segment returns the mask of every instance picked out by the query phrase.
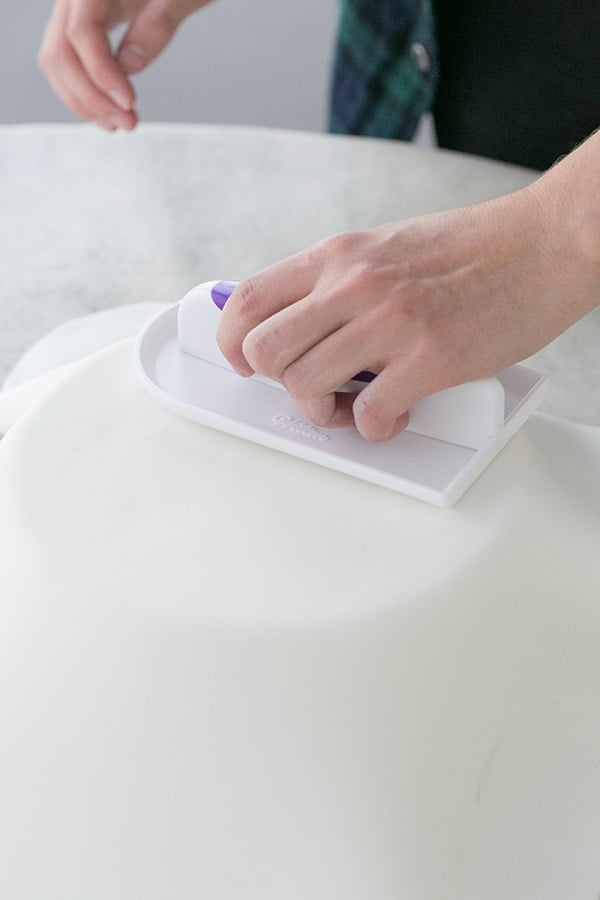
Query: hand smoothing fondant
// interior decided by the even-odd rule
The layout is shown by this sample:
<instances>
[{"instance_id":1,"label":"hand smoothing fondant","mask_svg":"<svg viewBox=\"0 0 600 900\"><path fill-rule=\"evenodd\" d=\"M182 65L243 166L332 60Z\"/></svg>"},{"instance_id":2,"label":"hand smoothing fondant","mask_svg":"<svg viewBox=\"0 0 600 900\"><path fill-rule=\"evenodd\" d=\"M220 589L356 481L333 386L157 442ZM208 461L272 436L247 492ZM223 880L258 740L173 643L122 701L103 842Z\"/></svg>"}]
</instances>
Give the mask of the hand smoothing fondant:
<instances>
[{"instance_id":1,"label":"hand smoothing fondant","mask_svg":"<svg viewBox=\"0 0 600 900\"><path fill-rule=\"evenodd\" d=\"M437 505L448 506L456 502L528 418L543 397L546 378L540 373L522 366L509 367L495 377L456 386L425 398L410 410L410 420L404 432L390 440L378 443L365 441L353 427L322 429L305 420L283 385L257 373L250 379L241 378L233 371L217 345L216 334L226 290L231 293L231 282L207 282L194 287L176 304L159 313L142 329L135 346L135 365L148 394L169 410L191 420L363 479ZM339 389L355 392L376 375L363 370Z\"/></svg>"},{"instance_id":2,"label":"hand smoothing fondant","mask_svg":"<svg viewBox=\"0 0 600 900\"><path fill-rule=\"evenodd\" d=\"M590 900L600 890L600 716L600 572L598 564L600 501L600 433L534 416L453 510L443 510L181 419L148 398L133 370L131 341L92 355L19 419L0 444L0 709L3 729L0 744L0 896L16 900L199 900L560 900Z\"/></svg>"}]
</instances>

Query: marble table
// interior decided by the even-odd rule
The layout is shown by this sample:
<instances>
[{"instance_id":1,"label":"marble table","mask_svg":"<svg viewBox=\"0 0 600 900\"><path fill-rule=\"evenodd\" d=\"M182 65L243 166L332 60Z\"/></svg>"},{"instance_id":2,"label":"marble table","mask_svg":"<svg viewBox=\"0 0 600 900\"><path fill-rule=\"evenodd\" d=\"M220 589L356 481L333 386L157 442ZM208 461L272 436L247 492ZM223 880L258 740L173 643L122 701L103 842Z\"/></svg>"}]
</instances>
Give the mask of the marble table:
<instances>
[{"instance_id":1,"label":"marble table","mask_svg":"<svg viewBox=\"0 0 600 900\"><path fill-rule=\"evenodd\" d=\"M329 234L343 230L370 228L383 222L475 202L517 189L536 176L531 171L457 154L386 141L236 127L181 125L145 125L132 134L108 135L86 126L10 126L0 129L0 383L28 346L70 319L125 304L174 302L194 284L219 277L238 279ZM539 355L535 363L553 377L544 411L589 424L600 424L600 311L587 317ZM140 316L124 316L117 329L135 330Z\"/></svg>"}]
</instances>

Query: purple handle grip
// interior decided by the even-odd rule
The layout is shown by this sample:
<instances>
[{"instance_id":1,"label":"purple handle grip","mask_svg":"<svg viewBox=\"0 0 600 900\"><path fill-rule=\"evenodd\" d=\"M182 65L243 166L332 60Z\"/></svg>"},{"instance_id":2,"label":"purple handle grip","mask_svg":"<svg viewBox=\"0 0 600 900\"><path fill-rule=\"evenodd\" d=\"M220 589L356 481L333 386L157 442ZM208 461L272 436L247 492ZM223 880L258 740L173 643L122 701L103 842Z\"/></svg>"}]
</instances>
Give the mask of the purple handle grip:
<instances>
[{"instance_id":1,"label":"purple handle grip","mask_svg":"<svg viewBox=\"0 0 600 900\"><path fill-rule=\"evenodd\" d=\"M239 283L230 281L219 281L211 288L211 297L216 306L222 311L227 301ZM361 371L352 378L351 380L369 383L377 376L373 373L368 371Z\"/></svg>"},{"instance_id":2,"label":"purple handle grip","mask_svg":"<svg viewBox=\"0 0 600 900\"><path fill-rule=\"evenodd\" d=\"M227 301L240 282L224 281L219 281L211 288L211 297L216 306L222 311Z\"/></svg>"}]
</instances>

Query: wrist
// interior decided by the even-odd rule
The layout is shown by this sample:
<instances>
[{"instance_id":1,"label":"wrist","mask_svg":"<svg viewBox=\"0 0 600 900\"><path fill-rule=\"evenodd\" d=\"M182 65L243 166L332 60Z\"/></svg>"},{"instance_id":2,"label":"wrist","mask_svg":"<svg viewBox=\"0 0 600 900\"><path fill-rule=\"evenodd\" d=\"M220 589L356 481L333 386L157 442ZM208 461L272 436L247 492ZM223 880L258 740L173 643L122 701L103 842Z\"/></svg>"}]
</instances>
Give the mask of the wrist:
<instances>
[{"instance_id":1,"label":"wrist","mask_svg":"<svg viewBox=\"0 0 600 900\"><path fill-rule=\"evenodd\" d=\"M575 150L556 164L527 189L538 205L543 224L543 230L553 262L556 276L564 285L575 315L574 320L582 317L600 304L600 132L597 132Z\"/></svg>"}]
</instances>

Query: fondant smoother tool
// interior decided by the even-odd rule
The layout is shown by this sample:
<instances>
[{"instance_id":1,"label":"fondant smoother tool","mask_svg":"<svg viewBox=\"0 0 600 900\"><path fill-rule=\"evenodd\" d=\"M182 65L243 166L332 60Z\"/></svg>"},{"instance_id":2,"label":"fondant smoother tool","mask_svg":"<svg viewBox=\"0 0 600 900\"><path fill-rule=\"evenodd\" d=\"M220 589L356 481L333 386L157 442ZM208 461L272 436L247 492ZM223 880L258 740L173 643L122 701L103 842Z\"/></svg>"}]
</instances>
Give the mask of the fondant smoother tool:
<instances>
[{"instance_id":1,"label":"fondant smoother tool","mask_svg":"<svg viewBox=\"0 0 600 900\"><path fill-rule=\"evenodd\" d=\"M196 286L182 300L158 314L139 335L135 345L136 366L146 389L163 406L184 418L440 506L450 506L456 502L530 416L542 398L547 380L544 375L524 365L513 365L492 377L448 389L422 400L410 412L410 423L404 432L381 444L365 441L354 427L335 429L318 428L306 420L283 385L258 375L243 379L235 373L217 346L216 333L221 311L236 282L213 281ZM374 375L362 371L342 389L359 391Z\"/></svg>"}]
</instances>

